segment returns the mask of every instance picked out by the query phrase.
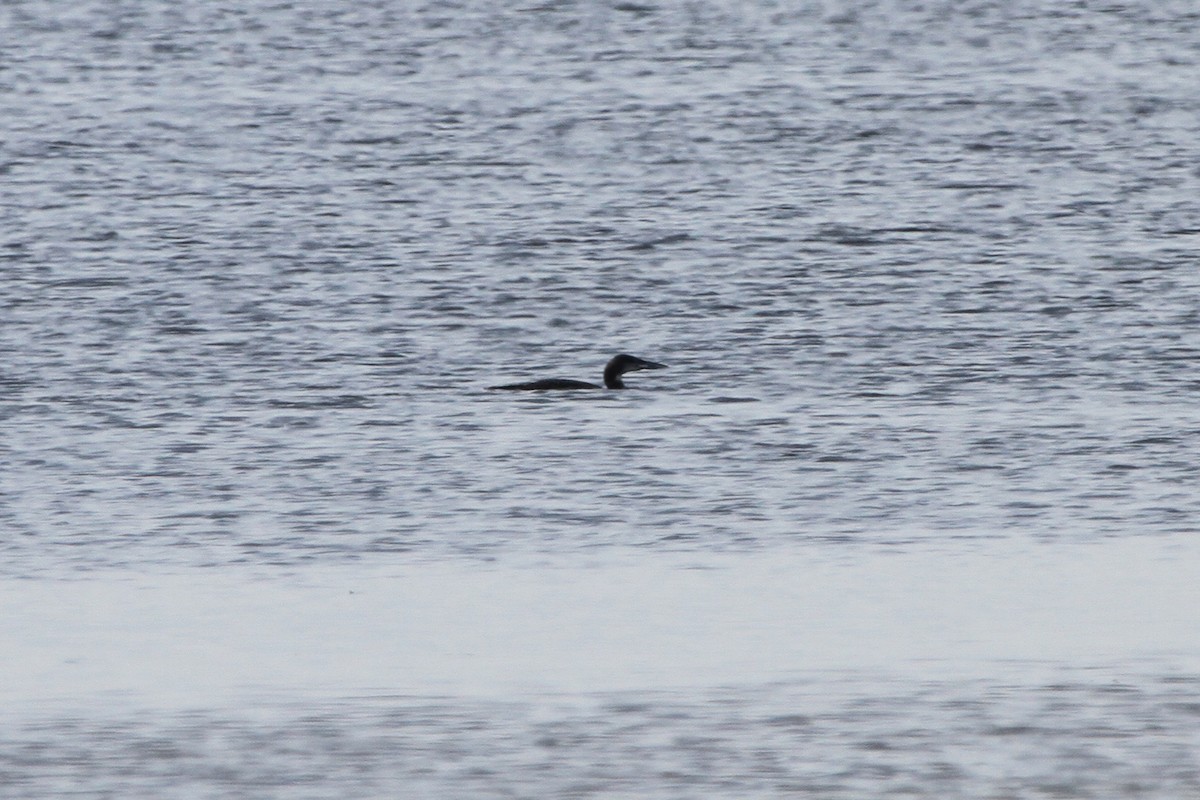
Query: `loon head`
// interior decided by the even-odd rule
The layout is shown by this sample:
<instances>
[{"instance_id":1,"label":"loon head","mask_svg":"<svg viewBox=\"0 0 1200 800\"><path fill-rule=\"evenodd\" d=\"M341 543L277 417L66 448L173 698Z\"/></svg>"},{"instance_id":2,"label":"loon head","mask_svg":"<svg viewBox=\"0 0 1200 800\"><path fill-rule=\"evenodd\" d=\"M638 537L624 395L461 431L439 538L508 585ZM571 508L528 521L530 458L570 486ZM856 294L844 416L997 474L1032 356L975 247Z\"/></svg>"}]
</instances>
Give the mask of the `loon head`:
<instances>
[{"instance_id":1,"label":"loon head","mask_svg":"<svg viewBox=\"0 0 1200 800\"><path fill-rule=\"evenodd\" d=\"M625 388L621 375L630 372L649 369L663 369L667 365L649 361L627 354L619 354L611 359L606 366L604 372L604 381L607 388L618 389Z\"/></svg>"}]
</instances>

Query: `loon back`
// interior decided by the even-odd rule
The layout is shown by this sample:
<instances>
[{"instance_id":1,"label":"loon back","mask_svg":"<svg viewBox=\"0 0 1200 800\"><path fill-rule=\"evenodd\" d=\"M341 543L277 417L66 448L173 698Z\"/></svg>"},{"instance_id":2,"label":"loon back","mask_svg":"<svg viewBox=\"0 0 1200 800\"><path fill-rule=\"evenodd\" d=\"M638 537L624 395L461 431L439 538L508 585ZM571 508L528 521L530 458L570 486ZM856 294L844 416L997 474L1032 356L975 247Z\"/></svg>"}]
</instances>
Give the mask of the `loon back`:
<instances>
[{"instance_id":1,"label":"loon back","mask_svg":"<svg viewBox=\"0 0 1200 800\"><path fill-rule=\"evenodd\" d=\"M666 365L648 361L626 354L619 354L609 361L604 370L604 387L611 389L622 389L626 387L620 376L628 372L650 369L664 369ZM493 386L487 388L495 390L531 390L535 391L560 390L601 389L599 385L583 381L552 378L522 383Z\"/></svg>"},{"instance_id":2,"label":"loon back","mask_svg":"<svg viewBox=\"0 0 1200 800\"><path fill-rule=\"evenodd\" d=\"M569 379L555 379L544 379L528 382L487 387L494 390L560 390L583 389L601 389L599 385L582 381Z\"/></svg>"}]
</instances>

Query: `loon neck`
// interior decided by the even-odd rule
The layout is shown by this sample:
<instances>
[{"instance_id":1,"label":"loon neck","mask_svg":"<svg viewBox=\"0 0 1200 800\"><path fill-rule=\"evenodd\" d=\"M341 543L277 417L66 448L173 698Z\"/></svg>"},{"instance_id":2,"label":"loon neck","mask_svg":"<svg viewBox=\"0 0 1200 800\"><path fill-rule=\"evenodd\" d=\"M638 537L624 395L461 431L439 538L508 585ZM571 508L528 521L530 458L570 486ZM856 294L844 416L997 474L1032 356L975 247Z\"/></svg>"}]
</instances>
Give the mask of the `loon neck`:
<instances>
[{"instance_id":1,"label":"loon neck","mask_svg":"<svg viewBox=\"0 0 1200 800\"><path fill-rule=\"evenodd\" d=\"M609 389L625 389L626 387L621 378L621 372L615 364L610 363L605 369L603 378L605 387Z\"/></svg>"}]
</instances>

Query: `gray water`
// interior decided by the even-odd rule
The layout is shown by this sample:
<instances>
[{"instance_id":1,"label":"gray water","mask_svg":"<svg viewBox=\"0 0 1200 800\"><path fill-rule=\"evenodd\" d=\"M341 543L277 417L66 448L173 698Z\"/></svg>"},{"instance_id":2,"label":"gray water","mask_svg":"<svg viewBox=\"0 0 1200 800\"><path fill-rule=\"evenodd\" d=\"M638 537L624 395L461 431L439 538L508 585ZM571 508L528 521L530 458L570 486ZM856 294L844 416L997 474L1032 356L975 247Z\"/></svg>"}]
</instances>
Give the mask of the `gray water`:
<instances>
[{"instance_id":1,"label":"gray water","mask_svg":"<svg viewBox=\"0 0 1200 800\"><path fill-rule=\"evenodd\" d=\"M0 553L5 593L131 582L157 593L163 575L237 575L247 585L292 586L319 569L496 571L525 582L564 570L601 586L622 565L740 570L745 558L865 566L901 553L991 554L1008 569L1142 541L1150 566L1191 554L1200 515L1200 145L1200 13L1193 2L538 3L251 2L231 7L205 2L8 2L0 10ZM841 669L785 678L787 663L697 689L646 687L485 698L347 681L312 692L255 684L253 708L197 689L183 711L142 696L40 703L32 687L0 734L0 796L621 796L1181 797L1200 790L1200 615L1194 639L1165 640L1153 659L1096 638L1092 661L1057 655L1029 669L996 657L962 681L940 666L936 641L922 677L853 677ZM630 376L631 391L559 395L488 392L487 385L549 375L597 380L605 360L625 351L671 366ZM9 652L62 664L95 654L18 619L5 628ZM1149 566L1143 607L1152 619L1180 600L1156 595ZM1007 609L966 600L969 610L1000 620ZM319 641L327 631L299 626L294 642ZM180 624L179 641L220 635ZM719 651L737 618L704 642Z\"/></svg>"}]
</instances>

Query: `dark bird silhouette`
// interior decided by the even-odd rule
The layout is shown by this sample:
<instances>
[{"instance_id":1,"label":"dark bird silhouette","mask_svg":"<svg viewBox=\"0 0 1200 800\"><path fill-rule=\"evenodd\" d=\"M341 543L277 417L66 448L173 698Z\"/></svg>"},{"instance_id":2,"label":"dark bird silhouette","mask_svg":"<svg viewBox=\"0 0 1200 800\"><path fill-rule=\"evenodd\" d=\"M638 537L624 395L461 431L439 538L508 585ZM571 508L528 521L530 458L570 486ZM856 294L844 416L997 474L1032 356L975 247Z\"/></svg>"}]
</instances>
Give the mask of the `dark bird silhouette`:
<instances>
[{"instance_id":1,"label":"dark bird silhouette","mask_svg":"<svg viewBox=\"0 0 1200 800\"><path fill-rule=\"evenodd\" d=\"M545 379L522 383L500 385L487 388L497 390L532 390L537 391L558 390L598 389L602 388L615 389L622 389L626 388L621 376L626 373L640 370L665 368L666 365L641 359L627 354L619 354L608 361L603 374L603 386L583 381L557 378Z\"/></svg>"}]
</instances>

